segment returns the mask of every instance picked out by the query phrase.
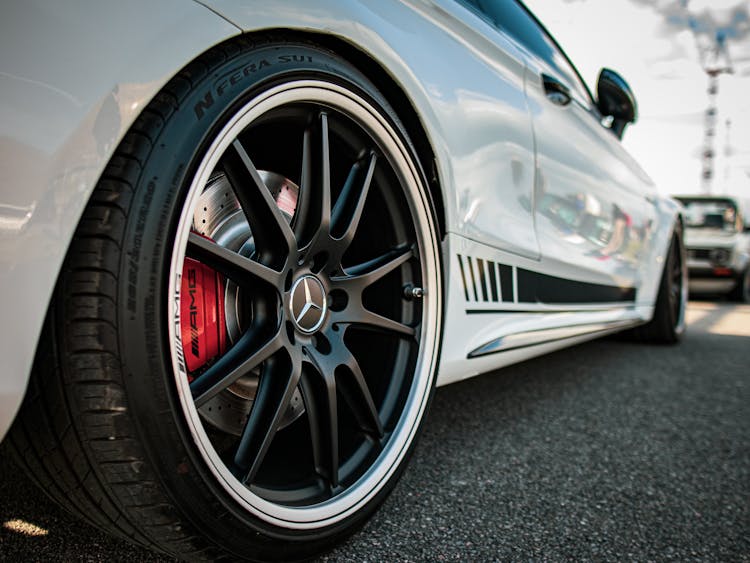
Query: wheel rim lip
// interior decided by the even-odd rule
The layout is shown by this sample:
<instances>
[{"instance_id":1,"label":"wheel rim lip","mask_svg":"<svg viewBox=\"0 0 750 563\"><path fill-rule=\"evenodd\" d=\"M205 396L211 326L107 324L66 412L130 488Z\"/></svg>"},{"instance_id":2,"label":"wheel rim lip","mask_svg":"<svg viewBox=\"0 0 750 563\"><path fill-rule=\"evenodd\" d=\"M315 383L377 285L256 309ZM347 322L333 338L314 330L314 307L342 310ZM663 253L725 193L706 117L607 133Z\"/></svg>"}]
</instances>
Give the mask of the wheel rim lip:
<instances>
[{"instance_id":1,"label":"wheel rim lip","mask_svg":"<svg viewBox=\"0 0 750 563\"><path fill-rule=\"evenodd\" d=\"M169 340L173 371L180 403L193 439L203 459L224 490L249 512L269 523L292 529L311 529L332 525L350 516L374 497L398 468L413 440L426 407L437 366L438 337L440 333L442 289L438 270L439 252L434 222L429 216L430 210L419 172L412 161L409 152L391 125L366 100L347 89L332 83L316 80L299 80L272 88L250 101L228 121L207 150L193 178L177 229L170 269L168 297ZM388 443L372 465L347 491L324 502L306 507L291 507L274 504L255 494L235 478L221 461L205 431L190 392L185 364L181 357L181 344L179 334L179 292L182 263L185 257L190 220L194 213L198 198L211 173L232 141L256 119L275 108L288 104L303 102L329 107L349 117L362 127L383 152L400 181L409 205L411 218L422 215L423 221L415 221L415 232L421 253L420 262L422 278L432 289L423 299L419 352L414 377L404 409Z\"/></svg>"}]
</instances>

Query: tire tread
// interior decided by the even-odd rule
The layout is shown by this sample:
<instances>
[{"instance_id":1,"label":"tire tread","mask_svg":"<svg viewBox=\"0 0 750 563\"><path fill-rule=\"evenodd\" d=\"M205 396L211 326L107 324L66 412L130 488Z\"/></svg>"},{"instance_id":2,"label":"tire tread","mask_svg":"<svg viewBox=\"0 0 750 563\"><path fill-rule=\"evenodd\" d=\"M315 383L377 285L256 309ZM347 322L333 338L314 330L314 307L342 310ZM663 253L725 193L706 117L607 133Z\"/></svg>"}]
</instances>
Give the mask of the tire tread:
<instances>
[{"instance_id":1,"label":"tire tread","mask_svg":"<svg viewBox=\"0 0 750 563\"><path fill-rule=\"evenodd\" d=\"M117 282L127 218L136 186L159 133L191 84L190 75L206 75L208 66L199 62L190 66L168 85L136 120L105 169L78 226L60 276L54 304L50 309L25 402L6 441L17 461L48 496L76 516L109 533L155 551L166 549L182 558L194 559L197 554L214 554L214 548L181 519L150 470L143 449L135 438L137 431L129 417L117 340ZM66 366L61 366L57 358L66 357Z\"/></svg>"}]
</instances>

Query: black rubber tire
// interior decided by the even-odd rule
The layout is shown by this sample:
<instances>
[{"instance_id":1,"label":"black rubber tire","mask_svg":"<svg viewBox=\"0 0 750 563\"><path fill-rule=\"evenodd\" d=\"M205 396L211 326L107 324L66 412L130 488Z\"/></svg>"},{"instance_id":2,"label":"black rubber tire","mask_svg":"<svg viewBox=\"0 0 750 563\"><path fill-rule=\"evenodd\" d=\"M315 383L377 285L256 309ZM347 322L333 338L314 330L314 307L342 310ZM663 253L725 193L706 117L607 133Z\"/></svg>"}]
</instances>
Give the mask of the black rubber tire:
<instances>
[{"instance_id":1,"label":"black rubber tire","mask_svg":"<svg viewBox=\"0 0 750 563\"><path fill-rule=\"evenodd\" d=\"M678 223L675 228L664 264L656 301L653 318L647 323L632 330L632 335L639 341L663 344L677 344L682 338L686 330L685 312L687 295L686 287L687 283L686 254L683 239L682 226ZM675 287L675 276L671 274L676 269L680 271L679 280L679 287ZM670 295L676 294L679 301L676 305Z\"/></svg>"},{"instance_id":2,"label":"black rubber tire","mask_svg":"<svg viewBox=\"0 0 750 563\"><path fill-rule=\"evenodd\" d=\"M749 266L738 279L735 287L729 295L730 299L739 303L750 303L750 268Z\"/></svg>"},{"instance_id":3,"label":"black rubber tire","mask_svg":"<svg viewBox=\"0 0 750 563\"><path fill-rule=\"evenodd\" d=\"M169 259L180 209L197 157L234 107L270 85L311 74L364 94L412 149L394 111L366 78L331 51L303 42L290 43L274 38L261 41L240 39L213 49L182 70L149 104L126 135L105 170L82 217L61 272L38 351L27 396L7 440L22 465L53 500L99 528L147 548L190 560L298 560L321 552L357 529L390 493L405 467L419 432L415 433L401 464L390 479L362 508L342 521L323 529L299 530L275 528L244 510L218 483L195 448L179 404L168 350L165 307ZM215 90L217 78L239 68L251 69L235 75L220 94ZM410 158L419 166L413 148Z\"/></svg>"}]
</instances>

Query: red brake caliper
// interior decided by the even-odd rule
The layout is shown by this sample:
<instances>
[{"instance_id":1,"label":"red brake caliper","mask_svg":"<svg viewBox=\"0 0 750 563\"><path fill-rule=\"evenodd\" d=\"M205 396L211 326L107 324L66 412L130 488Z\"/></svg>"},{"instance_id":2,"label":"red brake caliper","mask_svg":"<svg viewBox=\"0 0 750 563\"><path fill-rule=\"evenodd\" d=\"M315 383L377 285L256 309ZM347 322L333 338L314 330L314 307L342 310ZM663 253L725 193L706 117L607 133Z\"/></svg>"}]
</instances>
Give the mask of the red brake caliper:
<instances>
[{"instance_id":1,"label":"red brake caliper","mask_svg":"<svg viewBox=\"0 0 750 563\"><path fill-rule=\"evenodd\" d=\"M226 331L224 301L224 285L222 276L208 266L187 257L184 262L181 286L180 302L181 335L187 369L192 374L226 351Z\"/></svg>"}]
</instances>

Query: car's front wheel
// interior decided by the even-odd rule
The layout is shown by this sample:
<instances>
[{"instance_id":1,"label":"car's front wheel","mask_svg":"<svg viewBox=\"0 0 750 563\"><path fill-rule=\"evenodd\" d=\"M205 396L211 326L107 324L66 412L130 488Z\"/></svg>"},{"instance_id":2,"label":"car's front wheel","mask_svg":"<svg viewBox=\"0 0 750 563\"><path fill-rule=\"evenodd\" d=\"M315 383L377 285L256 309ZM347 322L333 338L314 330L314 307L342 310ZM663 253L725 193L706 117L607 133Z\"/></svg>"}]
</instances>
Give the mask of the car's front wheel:
<instances>
[{"instance_id":1,"label":"car's front wheel","mask_svg":"<svg viewBox=\"0 0 750 563\"><path fill-rule=\"evenodd\" d=\"M22 460L55 499L102 528L179 557L296 558L314 553L356 528L393 488L413 447L433 389L439 346L442 293L437 229L418 162L395 113L369 81L335 54L308 44L241 42L215 49L180 73L149 105L122 142L99 183L77 231L59 281L26 403L11 436Z\"/></svg>"}]
</instances>

